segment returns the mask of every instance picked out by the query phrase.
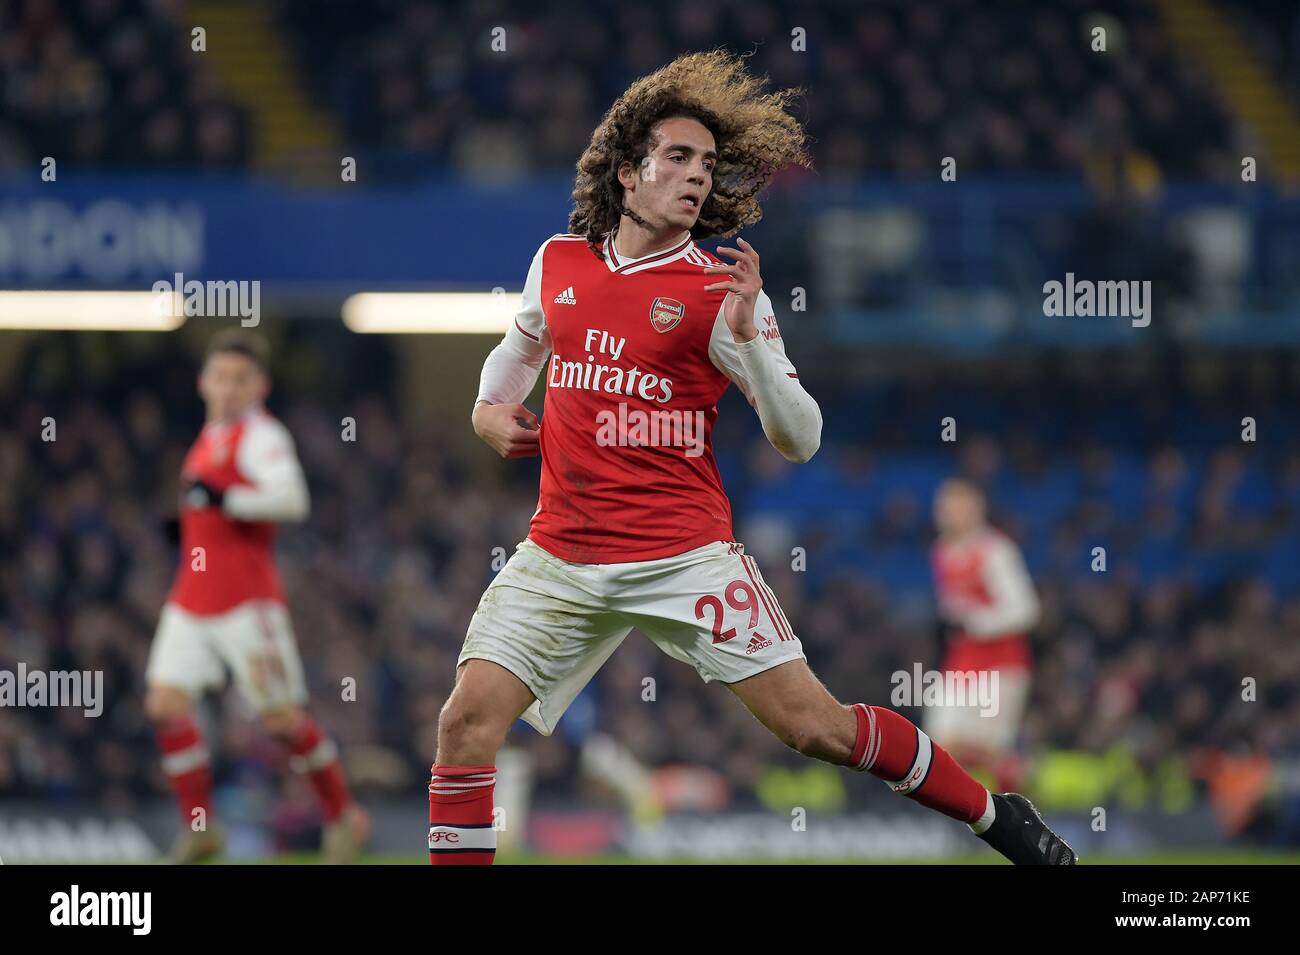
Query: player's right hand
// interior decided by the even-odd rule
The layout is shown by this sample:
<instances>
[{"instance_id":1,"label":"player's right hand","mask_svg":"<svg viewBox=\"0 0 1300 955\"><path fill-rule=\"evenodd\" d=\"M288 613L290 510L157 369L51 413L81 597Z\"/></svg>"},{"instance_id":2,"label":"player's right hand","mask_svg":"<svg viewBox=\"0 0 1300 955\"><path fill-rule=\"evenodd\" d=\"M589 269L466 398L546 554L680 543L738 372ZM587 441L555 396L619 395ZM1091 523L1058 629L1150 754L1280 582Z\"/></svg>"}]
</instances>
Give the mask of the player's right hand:
<instances>
[{"instance_id":1,"label":"player's right hand","mask_svg":"<svg viewBox=\"0 0 1300 955\"><path fill-rule=\"evenodd\" d=\"M539 419L522 404L489 404L485 402L476 406L473 415L473 425L478 436L504 458L510 459L528 457L540 454Z\"/></svg>"}]
</instances>

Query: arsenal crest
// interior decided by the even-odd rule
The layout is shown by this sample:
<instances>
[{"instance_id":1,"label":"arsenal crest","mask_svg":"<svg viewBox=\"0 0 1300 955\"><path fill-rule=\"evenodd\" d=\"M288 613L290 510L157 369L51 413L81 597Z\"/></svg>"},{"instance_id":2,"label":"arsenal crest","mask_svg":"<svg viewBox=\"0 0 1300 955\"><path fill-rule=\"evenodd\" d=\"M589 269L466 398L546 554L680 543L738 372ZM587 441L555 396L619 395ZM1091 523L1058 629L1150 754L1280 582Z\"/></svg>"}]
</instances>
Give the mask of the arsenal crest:
<instances>
[{"instance_id":1,"label":"arsenal crest","mask_svg":"<svg viewBox=\"0 0 1300 955\"><path fill-rule=\"evenodd\" d=\"M665 333L676 327L684 316L685 307L680 301L665 297L657 297L652 304L650 312L651 323L655 330L661 333Z\"/></svg>"}]
</instances>

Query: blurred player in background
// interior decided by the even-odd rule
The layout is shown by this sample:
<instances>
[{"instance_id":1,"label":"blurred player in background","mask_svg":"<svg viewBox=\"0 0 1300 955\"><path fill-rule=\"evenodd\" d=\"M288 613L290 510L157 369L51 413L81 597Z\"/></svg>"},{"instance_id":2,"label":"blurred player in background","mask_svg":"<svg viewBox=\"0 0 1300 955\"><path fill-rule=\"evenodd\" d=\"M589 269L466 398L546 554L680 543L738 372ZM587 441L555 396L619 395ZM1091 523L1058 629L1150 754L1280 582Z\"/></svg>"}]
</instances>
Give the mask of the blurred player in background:
<instances>
[{"instance_id":1,"label":"blurred player in background","mask_svg":"<svg viewBox=\"0 0 1300 955\"><path fill-rule=\"evenodd\" d=\"M978 705L931 707L927 712L926 731L970 768L990 771L1000 789L1017 789L1022 777L1016 742L1030 687L1031 654L1028 633L1038 622L1041 608L1019 548L1004 534L987 523L985 498L981 490L969 481L958 479L943 482L935 497L934 516L939 535L931 553L939 610L947 640L942 669L945 673L997 673L997 711L985 714Z\"/></svg>"},{"instance_id":2,"label":"blurred player in background","mask_svg":"<svg viewBox=\"0 0 1300 955\"><path fill-rule=\"evenodd\" d=\"M822 416L785 353L772 302L762 289L758 254L746 240L717 251L729 264L696 247L694 239L732 235L762 217L756 196L780 168L807 162L803 129L787 110L791 92L767 93L739 59L719 51L685 56L633 84L609 110L579 162L570 231L545 240L532 261L516 321L485 362L472 422L478 435L506 459L542 454L539 502L529 533L481 598L458 662L456 685L440 718L437 762L432 768L428 849L433 864L489 864L495 856L495 759L511 726L520 716L545 735L634 626L670 656L694 666L704 680L726 683L762 724L799 753L881 777L897 791L965 823L1009 859L1028 864L1073 864L1074 855L1021 795L992 795L906 718L883 707L839 704L814 675L776 598L733 534L730 507L712 453L711 433L720 396L734 382L756 409L769 442L791 462L807 462L820 446ZM542 419L521 404L544 368L548 379Z\"/></svg>"},{"instance_id":3,"label":"blurred player in background","mask_svg":"<svg viewBox=\"0 0 1300 955\"><path fill-rule=\"evenodd\" d=\"M199 696L225 683L225 667L268 731L288 748L292 768L306 776L318 800L324 823L323 850L327 863L351 861L369 828L368 816L352 802L335 746L303 708L307 701L304 675L273 555L274 523L304 520L310 511L307 485L288 430L262 407L270 388L268 350L264 339L238 329L218 333L210 342L197 387L206 407L206 424L185 458L181 472L180 557L177 575L161 615L148 662L146 710L156 732L165 771L183 814L183 832L173 851L174 862L194 862L221 852L225 836L213 817L211 756L192 712Z\"/></svg>"}]
</instances>

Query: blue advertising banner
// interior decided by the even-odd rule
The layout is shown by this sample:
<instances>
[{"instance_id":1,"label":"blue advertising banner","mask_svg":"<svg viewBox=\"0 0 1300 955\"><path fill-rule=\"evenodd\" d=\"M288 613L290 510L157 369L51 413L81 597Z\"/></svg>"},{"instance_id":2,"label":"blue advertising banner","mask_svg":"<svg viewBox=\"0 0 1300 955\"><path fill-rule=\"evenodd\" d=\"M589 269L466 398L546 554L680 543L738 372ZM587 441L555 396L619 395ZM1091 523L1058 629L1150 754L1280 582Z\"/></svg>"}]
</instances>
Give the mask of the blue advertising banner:
<instances>
[{"instance_id":1,"label":"blue advertising banner","mask_svg":"<svg viewBox=\"0 0 1300 955\"><path fill-rule=\"evenodd\" d=\"M0 181L0 286L12 288L147 288L155 281L184 273L187 279L260 280L269 284L318 283L375 287L400 284L521 287L529 263L541 240L566 229L571 181L559 180L492 189L447 180L394 189L362 187L304 190L244 179L122 177L79 181L68 171L55 183Z\"/></svg>"},{"instance_id":2,"label":"blue advertising banner","mask_svg":"<svg viewBox=\"0 0 1300 955\"><path fill-rule=\"evenodd\" d=\"M812 177L777 185L764 200L765 219L745 234L763 253L768 293L792 313L806 311L830 340L868 346L909 343L981 348L1042 341L1079 345L1179 339L1254 345L1300 342L1300 201L1261 182L1238 186L1173 182L1148 195L1106 203L1079 179L980 180L961 183L863 180L831 181ZM385 186L354 183L307 189L248 177L87 175L65 168L55 183L37 177L0 180L0 289L151 289L156 281L260 282L272 302L339 297L362 290L519 290L538 244L567 228L572 180L566 176L531 178L495 187L452 178ZM1109 296L1094 306L1094 289Z\"/></svg>"}]
</instances>

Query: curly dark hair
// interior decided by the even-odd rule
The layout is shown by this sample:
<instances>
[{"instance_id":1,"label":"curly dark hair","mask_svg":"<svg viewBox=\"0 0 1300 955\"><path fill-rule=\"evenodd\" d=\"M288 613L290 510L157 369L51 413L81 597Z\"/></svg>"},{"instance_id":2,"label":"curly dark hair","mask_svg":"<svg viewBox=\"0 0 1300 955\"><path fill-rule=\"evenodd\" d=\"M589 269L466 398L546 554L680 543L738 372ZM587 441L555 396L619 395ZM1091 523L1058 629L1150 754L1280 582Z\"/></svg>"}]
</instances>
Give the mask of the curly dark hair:
<instances>
[{"instance_id":1,"label":"curly dark hair","mask_svg":"<svg viewBox=\"0 0 1300 955\"><path fill-rule=\"evenodd\" d=\"M757 196L779 170L790 163L810 167L804 128L787 110L791 101L803 92L798 88L765 93L766 78L749 75L742 57L720 49L681 56L657 71L634 82L606 113L578 162L569 232L585 236L596 257L602 256L599 246L604 235L616 226L623 211L623 190L617 172L624 161L638 166L654 147L651 135L656 124L669 118L688 117L700 121L714 136L718 154L712 188L690 233L696 239L730 236L763 217Z\"/></svg>"}]
</instances>

